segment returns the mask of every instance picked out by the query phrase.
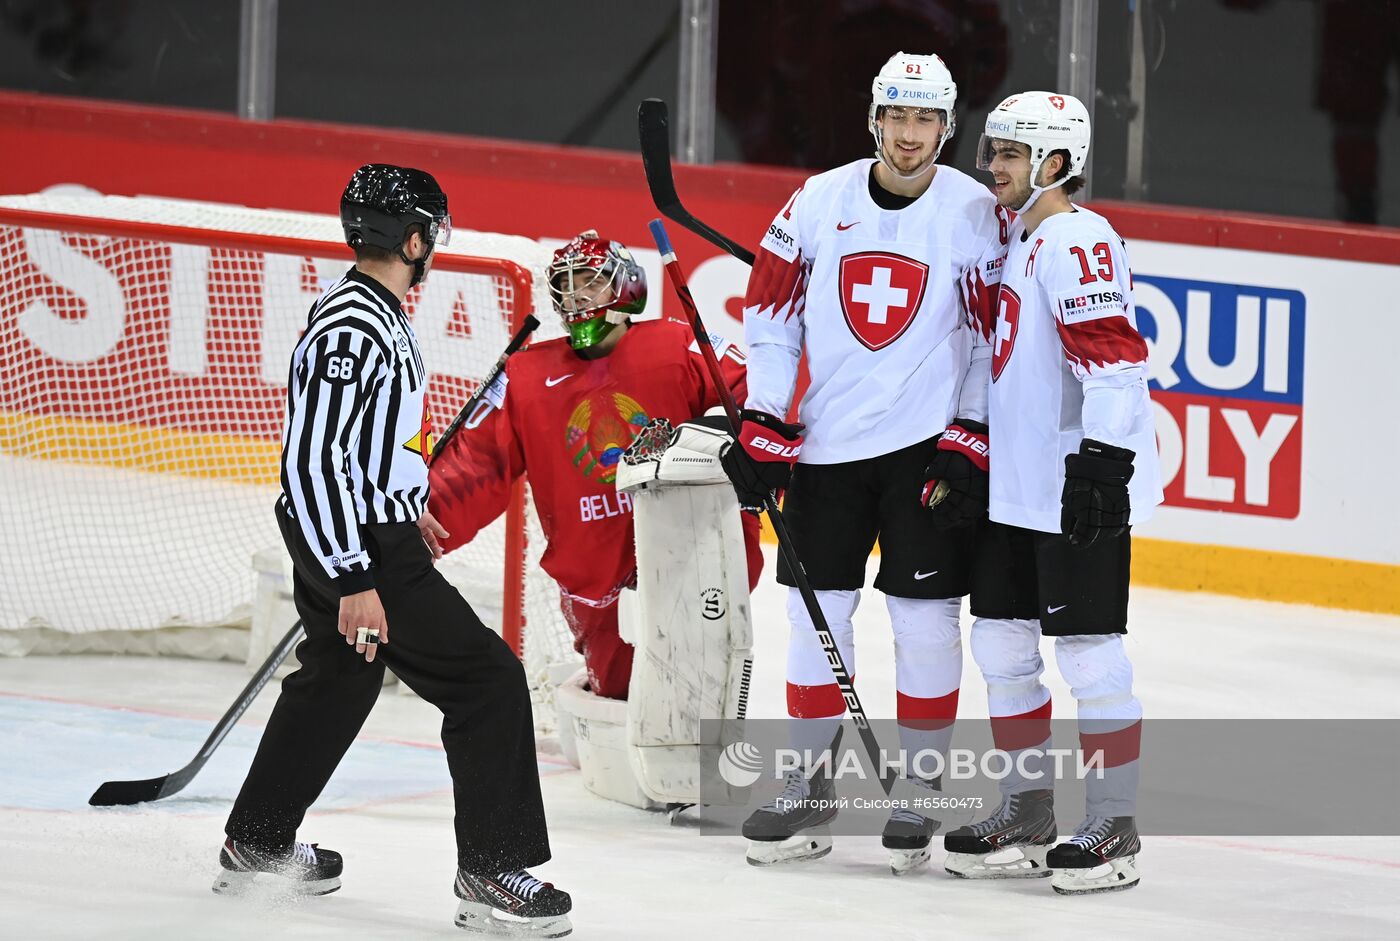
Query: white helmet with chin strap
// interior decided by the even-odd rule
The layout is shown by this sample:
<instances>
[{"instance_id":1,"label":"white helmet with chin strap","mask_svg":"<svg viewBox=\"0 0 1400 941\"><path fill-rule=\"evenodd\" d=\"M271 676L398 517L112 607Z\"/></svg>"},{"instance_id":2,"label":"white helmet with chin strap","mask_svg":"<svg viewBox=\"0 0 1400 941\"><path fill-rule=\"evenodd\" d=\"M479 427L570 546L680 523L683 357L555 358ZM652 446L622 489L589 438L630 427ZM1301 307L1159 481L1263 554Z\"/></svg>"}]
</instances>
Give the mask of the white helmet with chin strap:
<instances>
[{"instance_id":1,"label":"white helmet with chin strap","mask_svg":"<svg viewBox=\"0 0 1400 941\"><path fill-rule=\"evenodd\" d=\"M1073 96L1041 91L1030 91L1008 97L989 113L977 150L977 168L989 171L993 152L993 142L998 140L1022 143L1030 148L1032 196L1017 212L1025 212L1042 192L1059 187L1069 179L1081 174L1086 166L1091 140L1089 113L1080 100ZM1048 185L1038 185L1041 167L1045 159L1058 149L1069 153L1068 171Z\"/></svg>"},{"instance_id":2,"label":"white helmet with chin strap","mask_svg":"<svg viewBox=\"0 0 1400 941\"><path fill-rule=\"evenodd\" d=\"M936 160L943 145L954 134L957 88L947 67L938 55L915 55L898 52L883 65L872 84L872 101L868 114L868 127L876 142L876 156L892 174L902 179L914 179L928 171ZM932 157L911 174L904 174L897 170L885 156L882 133L877 117L881 107L898 107L922 110L934 108L943 112L945 125Z\"/></svg>"}]
</instances>

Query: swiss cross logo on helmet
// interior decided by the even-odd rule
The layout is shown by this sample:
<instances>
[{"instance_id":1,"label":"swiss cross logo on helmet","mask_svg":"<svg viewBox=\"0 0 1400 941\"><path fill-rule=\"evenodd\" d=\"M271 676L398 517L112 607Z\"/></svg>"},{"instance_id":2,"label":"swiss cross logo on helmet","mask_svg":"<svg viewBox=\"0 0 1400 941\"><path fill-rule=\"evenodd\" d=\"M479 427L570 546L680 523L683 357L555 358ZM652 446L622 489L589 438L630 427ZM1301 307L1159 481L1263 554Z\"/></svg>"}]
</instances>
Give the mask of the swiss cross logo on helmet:
<instances>
[{"instance_id":1,"label":"swiss cross logo on helmet","mask_svg":"<svg viewBox=\"0 0 1400 941\"><path fill-rule=\"evenodd\" d=\"M897 340L911 325L921 307L928 280L929 265L907 257L887 252L861 252L841 258L839 285L843 315L852 333L858 341L872 351L882 349Z\"/></svg>"},{"instance_id":2,"label":"swiss cross logo on helmet","mask_svg":"<svg viewBox=\"0 0 1400 941\"><path fill-rule=\"evenodd\" d=\"M1052 95L1048 97L1049 103L1058 110L1062 110L1065 106L1065 100L1063 96L1057 95Z\"/></svg>"}]
</instances>

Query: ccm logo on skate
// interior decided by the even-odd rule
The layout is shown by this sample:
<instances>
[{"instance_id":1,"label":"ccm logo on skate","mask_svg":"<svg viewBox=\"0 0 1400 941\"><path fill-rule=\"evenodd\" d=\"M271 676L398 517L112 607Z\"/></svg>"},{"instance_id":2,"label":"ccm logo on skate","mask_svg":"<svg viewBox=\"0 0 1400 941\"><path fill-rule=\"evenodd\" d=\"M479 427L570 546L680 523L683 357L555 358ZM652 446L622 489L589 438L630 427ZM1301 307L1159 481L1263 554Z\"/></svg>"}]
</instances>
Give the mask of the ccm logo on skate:
<instances>
[{"instance_id":1,"label":"ccm logo on skate","mask_svg":"<svg viewBox=\"0 0 1400 941\"><path fill-rule=\"evenodd\" d=\"M762 451L789 460L795 460L799 455L802 447L801 443L789 445L785 442L778 442L756 435L749 440L748 445L751 450Z\"/></svg>"},{"instance_id":2,"label":"ccm logo on skate","mask_svg":"<svg viewBox=\"0 0 1400 941\"><path fill-rule=\"evenodd\" d=\"M1297 518L1300 506L1306 297L1297 290L1136 275L1132 292L1141 332L1149 345L1148 372L1167 505L1282 518Z\"/></svg>"},{"instance_id":3,"label":"ccm logo on skate","mask_svg":"<svg viewBox=\"0 0 1400 941\"><path fill-rule=\"evenodd\" d=\"M487 893L492 896L501 903L502 907L509 911L519 908L523 903L523 899L515 897L507 893L493 885L487 884Z\"/></svg>"}]
</instances>

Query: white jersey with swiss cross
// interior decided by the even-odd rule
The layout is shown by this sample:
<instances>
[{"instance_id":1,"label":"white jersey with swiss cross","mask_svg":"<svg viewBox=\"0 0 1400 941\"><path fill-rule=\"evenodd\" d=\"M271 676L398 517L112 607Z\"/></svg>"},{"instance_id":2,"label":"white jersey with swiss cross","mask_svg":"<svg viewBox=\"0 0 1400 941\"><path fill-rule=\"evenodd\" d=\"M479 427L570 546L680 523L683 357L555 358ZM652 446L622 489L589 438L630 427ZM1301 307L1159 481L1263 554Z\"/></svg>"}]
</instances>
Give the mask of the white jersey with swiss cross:
<instances>
[{"instance_id":1,"label":"white jersey with swiss cross","mask_svg":"<svg viewBox=\"0 0 1400 941\"><path fill-rule=\"evenodd\" d=\"M1147 348L1137 326L1126 246L1105 218L1077 206L1074 211L1048 216L1028 238L1019 217L1012 224L992 335L992 383L989 402L990 518L997 522L1047 532L1060 532L1066 455L1077 452L1084 437L1135 452L1134 471L1129 487L1133 524L1144 522L1163 499L1153 417L1147 386Z\"/></svg>"},{"instance_id":2,"label":"white jersey with swiss cross","mask_svg":"<svg viewBox=\"0 0 1400 941\"><path fill-rule=\"evenodd\" d=\"M743 304L749 359L747 407L783 417L792 401L801 353L805 350L811 383L800 403L798 419L806 425L800 461L815 464L841 463L889 453L936 435L955 417L984 419L987 351L973 367L962 409L958 399L969 371L976 333L974 319L991 319L992 292L999 277L1006 231L988 189L955 169L940 165L927 191L904 209L884 210L874 202L868 187L873 160L866 158L810 178L778 214L762 240Z\"/></svg>"}]
</instances>

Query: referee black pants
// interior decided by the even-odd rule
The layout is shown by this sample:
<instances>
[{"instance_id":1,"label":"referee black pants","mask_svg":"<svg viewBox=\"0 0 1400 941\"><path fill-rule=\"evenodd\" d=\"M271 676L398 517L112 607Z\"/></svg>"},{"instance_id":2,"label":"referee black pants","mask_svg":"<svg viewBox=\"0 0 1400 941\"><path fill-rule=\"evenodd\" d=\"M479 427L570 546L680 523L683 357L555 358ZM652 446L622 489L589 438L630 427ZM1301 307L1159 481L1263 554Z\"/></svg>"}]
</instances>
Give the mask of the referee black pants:
<instances>
[{"instance_id":1,"label":"referee black pants","mask_svg":"<svg viewBox=\"0 0 1400 941\"><path fill-rule=\"evenodd\" d=\"M530 697L522 664L504 641L480 621L467 602L434 568L430 553L413 523L361 527L390 629L374 663L366 663L337 631L339 595L279 500L277 519L295 567L294 599L308 636L295 651L302 667L286 679L225 829L230 837L265 851L281 852L291 847L306 811L318 797L371 710L380 691L386 666L404 683L443 712L442 739L454 787L456 840L460 867L473 872L498 872L542 864L550 858L538 773Z\"/></svg>"}]
</instances>

